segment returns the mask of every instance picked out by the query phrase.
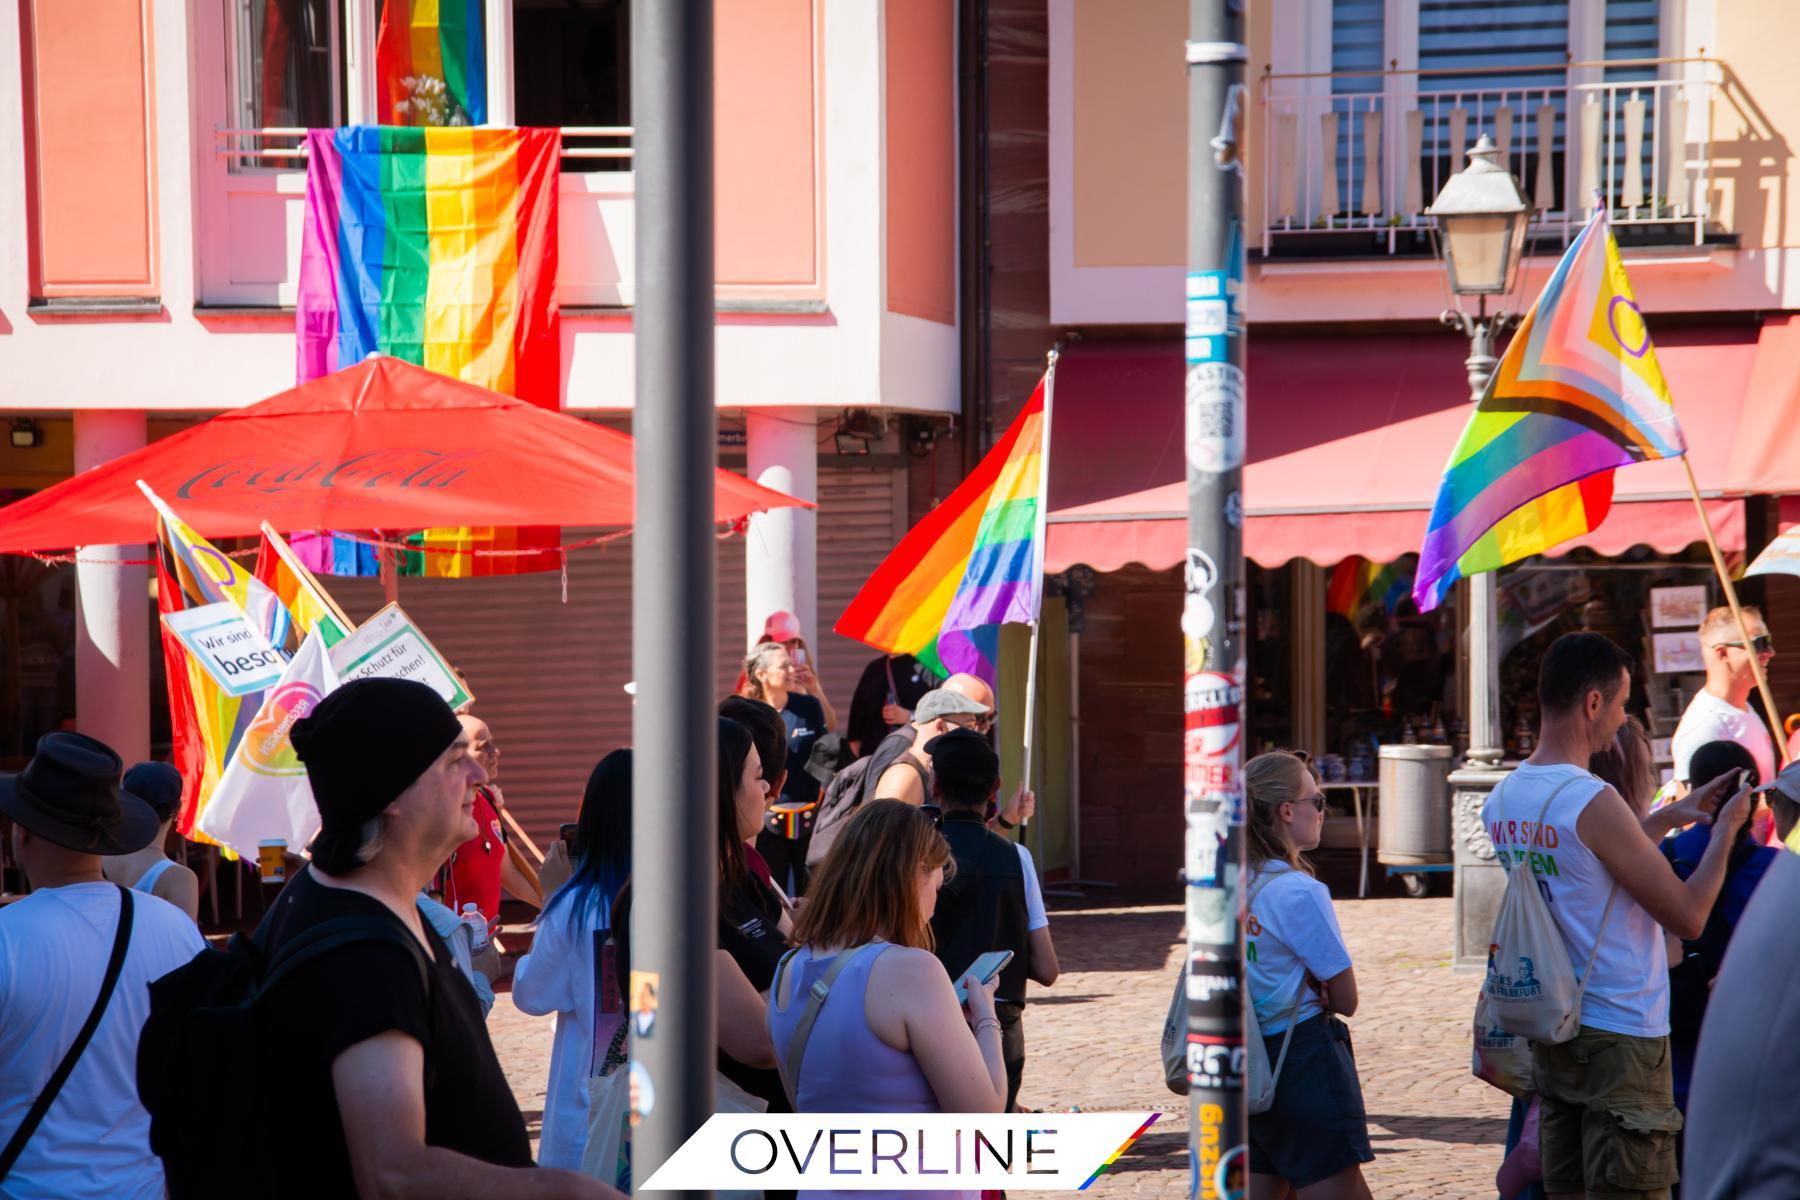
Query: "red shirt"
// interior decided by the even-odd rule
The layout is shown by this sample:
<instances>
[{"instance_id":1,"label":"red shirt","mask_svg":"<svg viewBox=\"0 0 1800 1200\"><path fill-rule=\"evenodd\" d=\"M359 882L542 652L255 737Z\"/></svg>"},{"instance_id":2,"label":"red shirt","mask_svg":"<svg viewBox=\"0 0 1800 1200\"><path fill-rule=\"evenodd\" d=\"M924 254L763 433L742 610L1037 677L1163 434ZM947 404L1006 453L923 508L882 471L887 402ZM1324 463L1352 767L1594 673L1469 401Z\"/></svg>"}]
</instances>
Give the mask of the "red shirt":
<instances>
[{"instance_id":1,"label":"red shirt","mask_svg":"<svg viewBox=\"0 0 1800 1200\"><path fill-rule=\"evenodd\" d=\"M497 914L501 896L501 875L507 852L503 827L488 788L476 788L473 814L477 827L477 835L457 848L446 865L445 904L460 916L465 903L474 903L484 918L492 921Z\"/></svg>"}]
</instances>

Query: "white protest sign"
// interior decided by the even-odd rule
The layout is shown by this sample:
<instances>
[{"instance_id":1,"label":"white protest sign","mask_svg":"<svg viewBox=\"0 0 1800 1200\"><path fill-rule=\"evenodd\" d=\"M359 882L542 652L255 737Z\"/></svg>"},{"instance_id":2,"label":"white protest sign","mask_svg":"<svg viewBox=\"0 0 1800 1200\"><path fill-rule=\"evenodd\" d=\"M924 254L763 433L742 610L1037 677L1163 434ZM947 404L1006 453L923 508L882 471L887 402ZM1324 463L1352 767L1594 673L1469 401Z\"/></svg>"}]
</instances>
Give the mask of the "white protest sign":
<instances>
[{"instance_id":1,"label":"white protest sign","mask_svg":"<svg viewBox=\"0 0 1800 1200\"><path fill-rule=\"evenodd\" d=\"M162 620L214 680L231 696L240 697L264 690L280 680L287 661L233 601L222 601L164 614Z\"/></svg>"},{"instance_id":2,"label":"white protest sign","mask_svg":"<svg viewBox=\"0 0 1800 1200\"><path fill-rule=\"evenodd\" d=\"M331 664L342 684L358 678L375 677L411 679L432 687L453 709L473 699L442 656L397 604L389 604L341 641L330 647Z\"/></svg>"}]
</instances>

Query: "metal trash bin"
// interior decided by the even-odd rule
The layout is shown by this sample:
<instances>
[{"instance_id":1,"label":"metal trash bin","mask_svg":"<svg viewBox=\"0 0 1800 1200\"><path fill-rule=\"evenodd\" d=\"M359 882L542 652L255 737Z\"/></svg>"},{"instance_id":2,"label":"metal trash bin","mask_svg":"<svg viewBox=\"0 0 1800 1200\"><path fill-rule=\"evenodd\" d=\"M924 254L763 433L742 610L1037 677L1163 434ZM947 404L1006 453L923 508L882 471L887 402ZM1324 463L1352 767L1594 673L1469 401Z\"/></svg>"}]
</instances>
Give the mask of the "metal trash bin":
<instances>
[{"instance_id":1,"label":"metal trash bin","mask_svg":"<svg viewBox=\"0 0 1800 1200\"><path fill-rule=\"evenodd\" d=\"M1447 745L1384 745L1379 750L1378 861L1384 864L1409 865L1447 863L1451 860L1452 832L1449 774L1452 768L1452 749Z\"/></svg>"}]
</instances>

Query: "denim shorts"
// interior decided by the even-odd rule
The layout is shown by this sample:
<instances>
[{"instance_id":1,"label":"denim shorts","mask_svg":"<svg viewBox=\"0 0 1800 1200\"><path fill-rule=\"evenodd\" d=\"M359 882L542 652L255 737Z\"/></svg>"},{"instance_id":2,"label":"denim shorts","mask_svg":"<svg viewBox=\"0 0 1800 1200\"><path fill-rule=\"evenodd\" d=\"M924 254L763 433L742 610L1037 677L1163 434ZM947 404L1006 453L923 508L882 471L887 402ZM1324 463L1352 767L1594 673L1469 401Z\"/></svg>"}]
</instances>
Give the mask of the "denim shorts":
<instances>
[{"instance_id":1,"label":"denim shorts","mask_svg":"<svg viewBox=\"0 0 1800 1200\"><path fill-rule=\"evenodd\" d=\"M1321 1014L1295 1025L1287 1057L1277 1080L1273 1107L1266 1113L1249 1116L1249 1159L1251 1172L1279 1176L1297 1190L1332 1177L1350 1166L1373 1161L1365 1109L1348 1027L1337 1017ZM1279 1059L1285 1032L1264 1038L1271 1066Z\"/></svg>"}]
</instances>

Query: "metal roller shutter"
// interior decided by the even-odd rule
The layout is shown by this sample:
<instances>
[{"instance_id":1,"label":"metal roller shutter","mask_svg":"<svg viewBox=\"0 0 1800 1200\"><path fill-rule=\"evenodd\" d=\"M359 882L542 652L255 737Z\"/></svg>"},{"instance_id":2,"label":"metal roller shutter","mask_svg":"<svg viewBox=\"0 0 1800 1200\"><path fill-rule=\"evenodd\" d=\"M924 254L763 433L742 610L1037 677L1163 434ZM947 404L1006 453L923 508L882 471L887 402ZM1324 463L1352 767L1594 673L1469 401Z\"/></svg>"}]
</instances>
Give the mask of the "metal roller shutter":
<instances>
[{"instance_id":1,"label":"metal roller shutter","mask_svg":"<svg viewBox=\"0 0 1800 1200\"><path fill-rule=\"evenodd\" d=\"M477 698L475 712L490 724L501 755L499 781L513 815L542 849L556 835L558 824L575 819L588 775L601 756L631 742L631 707L622 685L631 679L631 544L629 540L570 553L568 603L562 603L560 577L553 572L484 579L404 579L399 602L442 653L465 673ZM744 561L742 540L728 537L717 544L718 597L716 695L728 694L742 662L736 650L743 630ZM381 606L379 581L338 578L327 585L352 618L360 621ZM589 535L571 530L568 541Z\"/></svg>"},{"instance_id":2,"label":"metal roller shutter","mask_svg":"<svg viewBox=\"0 0 1800 1200\"><path fill-rule=\"evenodd\" d=\"M903 470L823 467L818 471L817 608L820 633L813 643L820 660L819 672L841 720L847 720L851 697L864 668L876 652L860 642L829 632L861 587L905 532L905 474Z\"/></svg>"},{"instance_id":3,"label":"metal roller shutter","mask_svg":"<svg viewBox=\"0 0 1800 1200\"><path fill-rule=\"evenodd\" d=\"M555 572L485 579L404 579L400 587L400 604L448 659L464 671L477 698L476 713L489 723L501 753L500 782L512 813L541 848L555 836L558 824L575 819L588 774L602 755L631 741L631 707L621 685L631 679L631 544L629 540L570 554L568 604L561 603L560 579ZM818 572L820 623L828 629L904 530L903 474L899 471L822 468L819 473ZM742 666L745 554L743 539L731 536L718 541L715 698L728 695ZM814 641L828 693L844 717L856 682L873 651L857 642L826 632ZM378 580L333 579L326 586L354 620L363 620L383 603ZM589 535L584 531L569 531L568 541Z\"/></svg>"}]
</instances>

